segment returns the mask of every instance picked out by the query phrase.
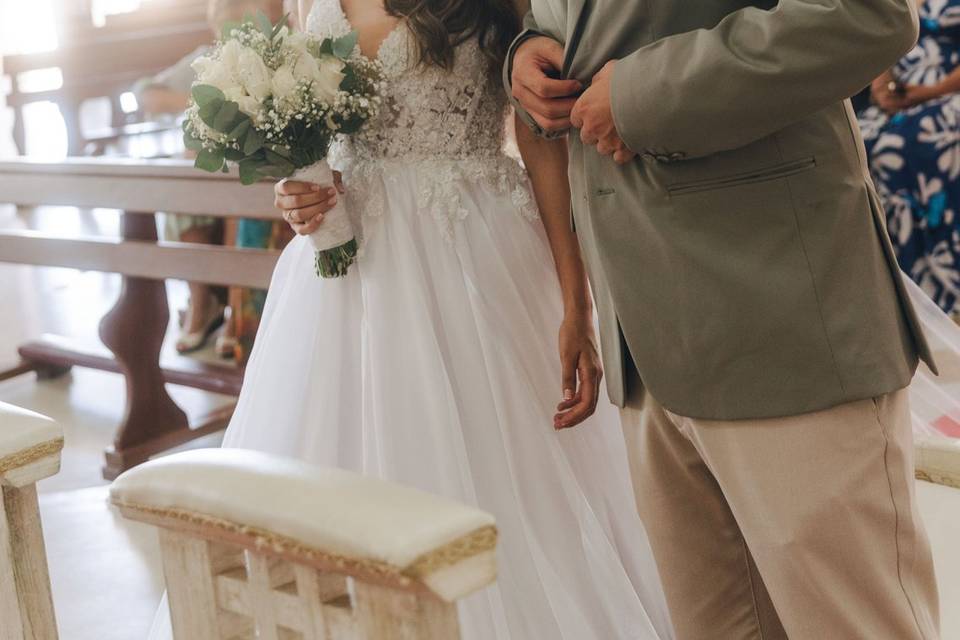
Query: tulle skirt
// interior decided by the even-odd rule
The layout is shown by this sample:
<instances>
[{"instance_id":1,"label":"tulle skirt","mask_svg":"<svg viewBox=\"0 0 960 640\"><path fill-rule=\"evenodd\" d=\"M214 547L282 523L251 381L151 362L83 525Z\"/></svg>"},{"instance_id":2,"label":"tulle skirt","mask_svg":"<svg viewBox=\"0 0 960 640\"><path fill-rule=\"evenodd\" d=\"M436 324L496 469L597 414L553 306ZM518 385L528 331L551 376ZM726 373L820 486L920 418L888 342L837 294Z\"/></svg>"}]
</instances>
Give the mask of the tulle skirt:
<instances>
[{"instance_id":1,"label":"tulle skirt","mask_svg":"<svg viewBox=\"0 0 960 640\"><path fill-rule=\"evenodd\" d=\"M500 532L498 584L468 598L460 607L463 637L472 640L648 640L672 638L669 617L646 534L636 511L618 412L603 397L596 415L578 428L559 434L552 429L552 417L562 389L556 342L563 309L551 254L541 223L520 216L510 192L463 178L454 179L459 213L453 222L423 203L425 168L393 164L364 188L376 190L383 210L364 219L364 249L360 258L343 279L323 280L314 275L312 246L300 237L285 250L276 270L237 409L223 446L256 449L365 473L476 505L495 514ZM353 193L353 207L371 195Z\"/></svg>"}]
</instances>

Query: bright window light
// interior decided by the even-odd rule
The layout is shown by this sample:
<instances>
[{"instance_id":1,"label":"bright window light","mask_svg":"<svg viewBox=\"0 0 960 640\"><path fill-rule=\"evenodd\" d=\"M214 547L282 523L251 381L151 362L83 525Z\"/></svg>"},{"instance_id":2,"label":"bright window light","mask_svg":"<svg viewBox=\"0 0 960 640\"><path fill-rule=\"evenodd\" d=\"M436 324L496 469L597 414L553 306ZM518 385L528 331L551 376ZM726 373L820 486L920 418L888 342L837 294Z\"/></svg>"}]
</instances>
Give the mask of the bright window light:
<instances>
[{"instance_id":1,"label":"bright window light","mask_svg":"<svg viewBox=\"0 0 960 640\"><path fill-rule=\"evenodd\" d=\"M132 113L137 111L139 107L136 96L131 92L125 92L120 95L120 106L124 113Z\"/></svg>"},{"instance_id":2,"label":"bright window light","mask_svg":"<svg viewBox=\"0 0 960 640\"><path fill-rule=\"evenodd\" d=\"M33 93L45 91L54 91L60 89L63 85L63 76L60 68L54 67L52 68L38 69L24 72L17 75L18 87L22 93Z\"/></svg>"}]
</instances>

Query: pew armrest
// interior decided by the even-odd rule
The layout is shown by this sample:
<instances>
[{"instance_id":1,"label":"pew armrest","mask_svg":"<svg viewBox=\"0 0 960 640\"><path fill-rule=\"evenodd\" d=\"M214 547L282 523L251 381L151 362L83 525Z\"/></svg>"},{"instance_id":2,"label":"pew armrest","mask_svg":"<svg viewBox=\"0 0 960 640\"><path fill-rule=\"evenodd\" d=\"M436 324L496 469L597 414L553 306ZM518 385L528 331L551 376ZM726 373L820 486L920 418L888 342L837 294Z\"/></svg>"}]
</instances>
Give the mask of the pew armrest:
<instances>
[{"instance_id":1,"label":"pew armrest","mask_svg":"<svg viewBox=\"0 0 960 640\"><path fill-rule=\"evenodd\" d=\"M59 425L51 419L36 413L0 402L0 484L15 487L21 487L58 473L60 463L60 456L63 446L63 432Z\"/></svg>"},{"instance_id":2,"label":"pew armrest","mask_svg":"<svg viewBox=\"0 0 960 640\"><path fill-rule=\"evenodd\" d=\"M960 440L955 440L939 438L922 438L916 440L916 474L919 479L960 489Z\"/></svg>"},{"instance_id":3,"label":"pew armrest","mask_svg":"<svg viewBox=\"0 0 960 640\"><path fill-rule=\"evenodd\" d=\"M112 484L111 499L128 518L269 554L298 563L407 591L426 591L450 603L493 582L496 575L495 551L497 535L494 518L486 513L430 494L337 469L323 469L298 461L240 449L214 449L192 451L157 459L126 472Z\"/></svg>"}]
</instances>

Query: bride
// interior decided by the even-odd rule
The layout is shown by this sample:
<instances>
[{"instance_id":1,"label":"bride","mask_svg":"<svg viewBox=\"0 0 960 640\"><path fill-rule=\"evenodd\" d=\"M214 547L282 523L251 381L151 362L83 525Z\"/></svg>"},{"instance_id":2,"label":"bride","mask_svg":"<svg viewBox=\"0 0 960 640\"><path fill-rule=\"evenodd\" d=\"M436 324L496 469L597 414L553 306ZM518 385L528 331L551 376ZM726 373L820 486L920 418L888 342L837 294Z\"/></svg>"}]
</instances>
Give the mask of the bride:
<instances>
[{"instance_id":1,"label":"bride","mask_svg":"<svg viewBox=\"0 0 960 640\"><path fill-rule=\"evenodd\" d=\"M480 506L496 515L501 534L499 584L461 604L462 631L469 640L651 640L672 638L672 629L646 534L635 509L619 416L602 395L591 299L575 236L570 227L565 142L537 140L525 127L517 127L518 145L530 175L503 153L508 102L498 78L506 50L519 28L520 9L510 0L300 0L305 29L322 38L359 32L357 54L380 60L387 76L386 106L379 119L332 154L344 178L338 190L289 181L277 185L277 204L299 234L315 231L338 198L344 198L361 234L361 256L344 279L326 280L314 276L314 248L302 234L285 250L278 264L236 412L223 446L256 449L370 474ZM152 638L170 636L168 617L160 614ZM562 367L557 366L556 332Z\"/></svg>"}]
</instances>

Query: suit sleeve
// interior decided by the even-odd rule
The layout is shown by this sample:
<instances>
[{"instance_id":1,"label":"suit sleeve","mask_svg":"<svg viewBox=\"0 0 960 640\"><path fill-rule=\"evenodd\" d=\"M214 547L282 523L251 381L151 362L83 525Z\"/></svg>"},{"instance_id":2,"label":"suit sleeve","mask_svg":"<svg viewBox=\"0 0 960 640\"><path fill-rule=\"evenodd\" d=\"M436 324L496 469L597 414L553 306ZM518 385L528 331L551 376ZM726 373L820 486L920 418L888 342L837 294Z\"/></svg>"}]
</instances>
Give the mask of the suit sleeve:
<instances>
[{"instance_id":1,"label":"suit sleeve","mask_svg":"<svg viewBox=\"0 0 960 640\"><path fill-rule=\"evenodd\" d=\"M612 86L613 117L622 139L635 152L678 159L700 157L743 146L767 136L861 90L909 50L917 41L918 21L914 0L781 0L775 9L744 8L729 15L714 28L674 35L645 46L615 64Z\"/></svg>"},{"instance_id":2,"label":"suit sleeve","mask_svg":"<svg viewBox=\"0 0 960 640\"><path fill-rule=\"evenodd\" d=\"M554 133L545 131L520 104L512 95L512 70L514 57L518 47L529 38L547 35L541 32L532 11L528 11L523 21L523 29L510 46L503 69L503 84L513 106L520 118L537 136L550 139L564 136L566 132Z\"/></svg>"}]
</instances>

